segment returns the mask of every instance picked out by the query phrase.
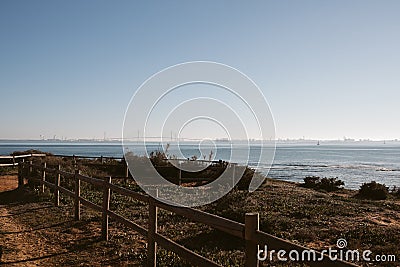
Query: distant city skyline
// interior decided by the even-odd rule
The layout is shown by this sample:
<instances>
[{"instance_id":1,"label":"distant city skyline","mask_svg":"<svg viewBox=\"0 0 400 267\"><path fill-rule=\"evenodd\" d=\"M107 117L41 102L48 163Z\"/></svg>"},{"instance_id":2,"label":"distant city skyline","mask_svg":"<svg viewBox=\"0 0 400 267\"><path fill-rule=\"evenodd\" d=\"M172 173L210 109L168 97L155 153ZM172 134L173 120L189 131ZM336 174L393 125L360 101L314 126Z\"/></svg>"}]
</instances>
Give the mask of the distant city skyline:
<instances>
[{"instance_id":1,"label":"distant city skyline","mask_svg":"<svg viewBox=\"0 0 400 267\"><path fill-rule=\"evenodd\" d=\"M252 142L261 141L314 141L329 142L333 141L346 142L381 142L385 141L400 142L400 138L388 139L372 139L354 138L343 136L345 137L334 139L324 139L300 137L298 138L284 138L278 137L274 139L231 139L231 141L248 141ZM123 139L122 137L96 138L71 138L65 137L57 138L47 138L43 136L39 139L31 138L22 139L14 138L1 138L0 141L42 141L49 142L47 141L62 142L77 142L81 141L96 142L121 142ZM186 142L206 140L219 141L223 142L225 141L229 141L229 139L209 138L190 138L192 137L171 138L166 136L162 138L153 136L145 139L143 137L131 139L124 139L125 141L130 142L130 141L134 142L138 141L142 142L144 140L147 142L175 142L182 141Z\"/></svg>"},{"instance_id":2,"label":"distant city skyline","mask_svg":"<svg viewBox=\"0 0 400 267\"><path fill-rule=\"evenodd\" d=\"M384 1L256 1L249 3L234 1L204 1L198 2L166 1L81 1L71 2L49 1L20 1L2 0L0 4L0 88L0 139L103 139L121 138L125 111L132 96L140 85L153 74L167 67L183 62L201 60L218 62L229 65L245 73L258 85L268 101L274 117L276 128L275 139L342 140L346 137L352 139L391 140L400 139L399 109L400 89L400 1ZM207 127L199 127L185 132L188 138L219 138L223 137ZM162 104L164 108L172 107L190 96L182 91ZM224 98L223 94L216 93L216 97ZM257 134L250 132L250 139Z\"/></svg>"}]
</instances>

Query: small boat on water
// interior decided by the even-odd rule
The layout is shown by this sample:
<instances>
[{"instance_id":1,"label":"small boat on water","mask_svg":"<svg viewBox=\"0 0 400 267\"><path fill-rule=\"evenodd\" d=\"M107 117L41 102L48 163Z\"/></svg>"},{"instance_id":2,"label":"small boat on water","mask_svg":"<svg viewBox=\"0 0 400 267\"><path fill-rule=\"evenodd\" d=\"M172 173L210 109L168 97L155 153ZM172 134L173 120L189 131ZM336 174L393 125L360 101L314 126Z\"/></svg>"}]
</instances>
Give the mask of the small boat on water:
<instances>
[{"instance_id":1,"label":"small boat on water","mask_svg":"<svg viewBox=\"0 0 400 267\"><path fill-rule=\"evenodd\" d=\"M317 143L318 147L320 145L320 141L318 141Z\"/></svg>"}]
</instances>

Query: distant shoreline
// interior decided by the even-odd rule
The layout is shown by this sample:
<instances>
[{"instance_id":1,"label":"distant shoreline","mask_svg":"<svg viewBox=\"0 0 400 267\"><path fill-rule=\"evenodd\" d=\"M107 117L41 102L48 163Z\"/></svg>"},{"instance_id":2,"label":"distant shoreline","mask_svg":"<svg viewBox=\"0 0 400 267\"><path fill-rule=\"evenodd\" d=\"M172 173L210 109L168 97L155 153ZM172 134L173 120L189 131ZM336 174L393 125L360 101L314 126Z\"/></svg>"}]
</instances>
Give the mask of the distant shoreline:
<instances>
[{"instance_id":1,"label":"distant shoreline","mask_svg":"<svg viewBox=\"0 0 400 267\"><path fill-rule=\"evenodd\" d=\"M363 143L352 143L346 142L326 144L325 142L318 143L277 143L275 154L271 169L268 161L258 161L261 149L266 149L267 153L271 147L267 144L264 148L256 144L251 144L248 159L246 151L247 148L245 144L230 148L230 144L218 144L217 148L207 147L200 151L198 145L191 142L186 142L178 146L172 143L168 151L168 155L181 155L180 158L189 158L196 154L198 159L208 158L209 152L213 151L214 160L224 160L247 165L274 179L298 182L302 182L306 176L337 177L345 182L345 188L357 189L365 182L377 181L391 187L395 186L400 187L400 164L397 160L400 156L400 143L379 143L375 142ZM49 152L58 155L69 155L97 157L123 157L124 148L120 142L47 142L43 141L7 142L0 142L0 155L9 155L15 151L25 151L31 149ZM137 155L144 155L146 149L133 143L126 146ZM146 144L147 152L162 150L163 146L159 141ZM234 161L231 156L232 148L240 152Z\"/></svg>"},{"instance_id":2,"label":"distant shoreline","mask_svg":"<svg viewBox=\"0 0 400 267\"><path fill-rule=\"evenodd\" d=\"M281 144L294 145L333 145L400 145L400 139L388 140L320 140L316 139L294 140L283 140L279 139L277 140L234 140L225 142L218 140L212 140L217 144L225 145L230 143L239 144L262 144L260 143L269 144L274 143L277 145ZM67 140L55 139L48 139L44 140L34 139L0 139L0 145L5 144L24 144L28 143L43 144L100 144L123 144L122 140L106 139L107 140L87 139L71 139ZM147 139L146 143L185 143L189 144L198 143L200 140L171 140L167 138L161 140ZM143 140L127 140L126 143L143 143Z\"/></svg>"}]
</instances>

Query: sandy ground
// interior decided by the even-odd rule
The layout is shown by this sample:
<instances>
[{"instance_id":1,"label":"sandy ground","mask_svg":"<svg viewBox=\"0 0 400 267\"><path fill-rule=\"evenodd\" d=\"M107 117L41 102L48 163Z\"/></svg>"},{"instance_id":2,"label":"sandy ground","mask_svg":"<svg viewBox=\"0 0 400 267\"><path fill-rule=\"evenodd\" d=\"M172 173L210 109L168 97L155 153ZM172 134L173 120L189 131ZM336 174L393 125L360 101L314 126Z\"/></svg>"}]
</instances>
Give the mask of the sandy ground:
<instances>
[{"instance_id":1,"label":"sandy ground","mask_svg":"<svg viewBox=\"0 0 400 267\"><path fill-rule=\"evenodd\" d=\"M9 266L141 266L140 262L131 259L127 260L120 257L113 242L106 242L101 240L101 227L99 219L86 216L80 221L73 221L72 207L66 206L54 207L53 203L39 201L27 191L15 189L16 176L7 176L2 178L0 197L0 255L0 265ZM141 252L144 248L142 238L136 237L141 246L131 247L133 252ZM117 237L120 234L117 229L110 229L111 234Z\"/></svg>"},{"instance_id":2,"label":"sandy ground","mask_svg":"<svg viewBox=\"0 0 400 267\"><path fill-rule=\"evenodd\" d=\"M0 192L12 190L17 188L18 186L18 180L16 175L0 175Z\"/></svg>"},{"instance_id":3,"label":"sandy ground","mask_svg":"<svg viewBox=\"0 0 400 267\"><path fill-rule=\"evenodd\" d=\"M110 238L108 242L101 240L100 214L88 210L82 207L82 221L73 221L73 206L64 201L60 207L54 207L49 193L41 194L27 188L17 189L17 176L1 176L2 189L7 191L0 192L0 247L3 253L0 265L9 266L144 266L146 251L146 239L111 220L110 225ZM260 213L262 230L299 243L314 249L325 249L331 246L341 237L349 237L349 246L359 248L358 242L371 243L371 249L377 253L398 253L398 238L400 234L400 200L374 201L362 201L352 198L354 192L346 191L339 193L323 193L300 187L294 184L274 181L264 185L263 189L250 194L234 191L221 202L212 204L204 208L208 212L239 221L244 217L237 216L249 211L256 211ZM189 223L178 216L172 216L167 212L159 213L159 232L193 250L201 251L206 248L205 256L218 255L224 266L235 266L229 261L235 257L237 251L243 251L241 240L230 239L213 231L209 231L200 224ZM143 221L143 211L135 204L129 207L116 198L112 201L121 204L121 214L131 216L135 222ZM156 257L167 267L176 259L163 251ZM398 266L397 262L386 266ZM383 266L366 264L362 266ZM178 263L173 266L183 266Z\"/></svg>"}]
</instances>

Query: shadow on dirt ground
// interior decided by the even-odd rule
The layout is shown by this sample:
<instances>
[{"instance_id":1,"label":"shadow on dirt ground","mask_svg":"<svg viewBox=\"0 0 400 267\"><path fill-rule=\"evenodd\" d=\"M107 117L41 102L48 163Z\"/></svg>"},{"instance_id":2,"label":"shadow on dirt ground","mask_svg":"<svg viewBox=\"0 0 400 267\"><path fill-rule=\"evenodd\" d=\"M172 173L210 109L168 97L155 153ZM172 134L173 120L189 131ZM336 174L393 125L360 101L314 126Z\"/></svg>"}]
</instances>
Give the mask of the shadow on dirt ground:
<instances>
[{"instance_id":1,"label":"shadow on dirt ground","mask_svg":"<svg viewBox=\"0 0 400 267\"><path fill-rule=\"evenodd\" d=\"M117 238L109 242L101 241L101 232L100 215L82 208L82 221L73 221L73 209L71 205L63 203L59 207L55 207L49 194L41 194L25 185L23 188L0 192L0 265L9 266L126 266L139 266L140 262L132 258L128 259L120 256L120 248L115 241L122 241ZM140 253L144 250L144 246L131 246L133 251ZM110 233L119 234L116 229Z\"/></svg>"}]
</instances>

